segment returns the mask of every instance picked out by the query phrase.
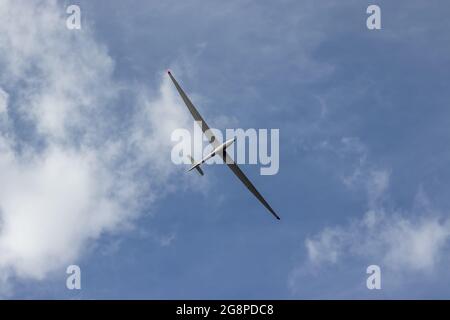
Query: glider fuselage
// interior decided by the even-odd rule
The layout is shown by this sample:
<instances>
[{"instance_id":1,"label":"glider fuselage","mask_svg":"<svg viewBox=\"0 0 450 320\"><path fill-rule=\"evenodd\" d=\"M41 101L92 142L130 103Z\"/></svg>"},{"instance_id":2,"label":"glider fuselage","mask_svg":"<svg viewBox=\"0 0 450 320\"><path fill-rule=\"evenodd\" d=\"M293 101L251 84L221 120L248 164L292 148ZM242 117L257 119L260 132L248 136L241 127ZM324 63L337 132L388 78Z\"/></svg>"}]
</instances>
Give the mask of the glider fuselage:
<instances>
[{"instance_id":1,"label":"glider fuselage","mask_svg":"<svg viewBox=\"0 0 450 320\"><path fill-rule=\"evenodd\" d=\"M210 153L203 158L200 162L192 166L188 171L190 171L199 166L205 162L209 159L213 157L218 154L223 153L229 146L235 142L236 138L236 137L233 138L228 140L223 143L217 147Z\"/></svg>"}]
</instances>

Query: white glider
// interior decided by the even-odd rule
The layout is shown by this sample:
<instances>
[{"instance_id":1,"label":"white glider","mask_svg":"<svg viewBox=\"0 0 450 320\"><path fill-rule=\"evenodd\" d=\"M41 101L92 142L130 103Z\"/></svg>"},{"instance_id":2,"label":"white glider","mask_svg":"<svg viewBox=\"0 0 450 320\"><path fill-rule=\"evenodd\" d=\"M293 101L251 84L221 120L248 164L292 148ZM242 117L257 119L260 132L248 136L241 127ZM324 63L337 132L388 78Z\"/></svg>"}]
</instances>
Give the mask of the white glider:
<instances>
[{"instance_id":1,"label":"white glider","mask_svg":"<svg viewBox=\"0 0 450 320\"><path fill-rule=\"evenodd\" d=\"M169 70L168 73L176 88L190 112L197 123L201 122L201 128L203 132L215 149L200 161L196 163L193 158L189 155L192 165L189 171L195 169L202 175L204 174L200 167L205 161L217 155L221 156L223 160L232 171L253 194L272 214L276 219L280 220L280 218L241 170L231 157L227 154L226 149L234 142L236 138L231 139L221 144L217 140L208 126L183 90L173 76Z\"/></svg>"}]
</instances>

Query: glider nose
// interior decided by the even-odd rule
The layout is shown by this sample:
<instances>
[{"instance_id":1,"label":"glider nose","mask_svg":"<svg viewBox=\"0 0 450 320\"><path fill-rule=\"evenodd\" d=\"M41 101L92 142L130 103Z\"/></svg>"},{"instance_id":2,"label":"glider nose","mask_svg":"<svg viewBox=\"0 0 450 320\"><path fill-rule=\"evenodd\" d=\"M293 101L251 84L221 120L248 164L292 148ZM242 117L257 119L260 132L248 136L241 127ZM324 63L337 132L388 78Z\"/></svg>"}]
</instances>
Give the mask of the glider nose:
<instances>
[{"instance_id":1,"label":"glider nose","mask_svg":"<svg viewBox=\"0 0 450 320\"><path fill-rule=\"evenodd\" d=\"M230 146L232 144L236 141L236 137L235 137L231 139L226 142L226 147Z\"/></svg>"}]
</instances>

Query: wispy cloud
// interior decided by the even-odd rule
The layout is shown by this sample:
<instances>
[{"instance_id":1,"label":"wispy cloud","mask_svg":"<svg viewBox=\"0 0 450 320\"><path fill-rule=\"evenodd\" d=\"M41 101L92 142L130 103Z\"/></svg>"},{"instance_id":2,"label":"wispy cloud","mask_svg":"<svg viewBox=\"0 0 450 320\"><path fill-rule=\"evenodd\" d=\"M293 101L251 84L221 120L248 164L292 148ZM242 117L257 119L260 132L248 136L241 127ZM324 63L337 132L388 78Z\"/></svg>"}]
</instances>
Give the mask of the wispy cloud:
<instances>
[{"instance_id":1,"label":"wispy cloud","mask_svg":"<svg viewBox=\"0 0 450 320\"><path fill-rule=\"evenodd\" d=\"M4 90L0 88L0 115L3 116L7 113L8 95Z\"/></svg>"},{"instance_id":2,"label":"wispy cloud","mask_svg":"<svg viewBox=\"0 0 450 320\"><path fill-rule=\"evenodd\" d=\"M350 257L358 257L368 262L375 263L394 271L410 271L431 272L442 257L450 236L450 220L446 219L434 212L425 212L414 218L409 217L407 213L390 211L381 208L367 211L362 217L342 226L326 228L314 236L306 239L305 244L307 250L309 263L316 267L343 262Z\"/></svg>"},{"instance_id":3,"label":"wispy cloud","mask_svg":"<svg viewBox=\"0 0 450 320\"><path fill-rule=\"evenodd\" d=\"M407 209L399 209L390 205L390 182L392 174L390 169L375 167L369 162L367 149L358 139L345 139L341 141L350 148L333 147L333 149L348 155L353 154L354 163L353 172L346 176L342 176L342 181L349 191L362 189L366 193L367 205L367 210L359 217L354 218L335 226L327 226L315 234L306 238L304 244L306 251L306 260L293 270L289 279L289 285L295 291L303 277L315 273L324 268L329 268L346 265L355 258L367 264L377 264L393 273L418 272L429 275L443 259L450 239L450 219L442 215L440 211L434 208L423 189L419 188L413 204Z\"/></svg>"}]
</instances>

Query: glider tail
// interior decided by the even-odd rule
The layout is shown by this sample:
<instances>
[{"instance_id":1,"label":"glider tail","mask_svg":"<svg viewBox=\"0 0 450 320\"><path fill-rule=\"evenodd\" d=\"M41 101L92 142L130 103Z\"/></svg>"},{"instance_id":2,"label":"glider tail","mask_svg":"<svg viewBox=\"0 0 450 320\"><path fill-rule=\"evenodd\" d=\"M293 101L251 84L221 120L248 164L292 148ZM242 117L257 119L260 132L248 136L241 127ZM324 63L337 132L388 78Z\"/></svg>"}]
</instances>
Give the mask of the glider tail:
<instances>
[{"instance_id":1,"label":"glider tail","mask_svg":"<svg viewBox=\"0 0 450 320\"><path fill-rule=\"evenodd\" d=\"M190 171L194 169L196 169L198 173L202 176L204 175L204 173L202 169L200 168L201 162L197 164L195 162L191 155L188 156L193 166L187 171Z\"/></svg>"}]
</instances>

